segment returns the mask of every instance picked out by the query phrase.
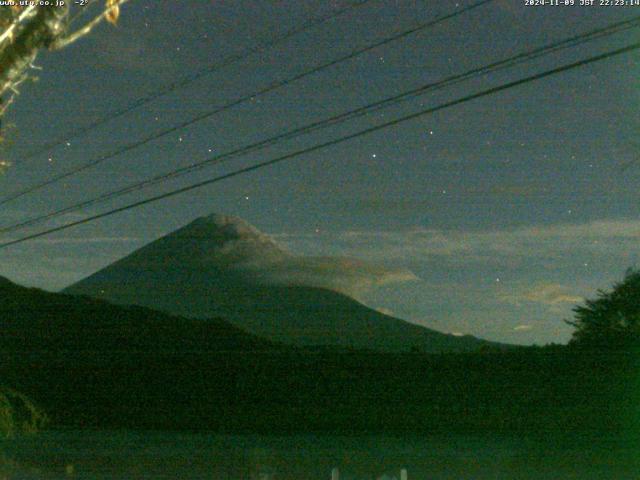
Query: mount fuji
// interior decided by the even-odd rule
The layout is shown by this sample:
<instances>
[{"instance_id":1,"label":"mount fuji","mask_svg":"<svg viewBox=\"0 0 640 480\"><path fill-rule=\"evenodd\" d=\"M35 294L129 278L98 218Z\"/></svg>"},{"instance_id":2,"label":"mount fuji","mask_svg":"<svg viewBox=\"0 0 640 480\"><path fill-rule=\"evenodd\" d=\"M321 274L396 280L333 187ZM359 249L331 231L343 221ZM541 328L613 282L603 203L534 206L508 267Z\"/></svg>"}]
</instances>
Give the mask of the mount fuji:
<instances>
[{"instance_id":1,"label":"mount fuji","mask_svg":"<svg viewBox=\"0 0 640 480\"><path fill-rule=\"evenodd\" d=\"M455 352L472 351L489 343L471 336L460 337L442 333L381 313L358 302L353 296L360 288L397 281L416 280L410 272L374 266L358 260L336 257L308 257L298 256L281 247L270 237L239 218L225 215L212 215L201 218L153 242L65 289L64 293L89 296L124 305L138 305L192 318L223 318L246 331L270 340L301 346L325 346L390 351Z\"/></svg>"}]
</instances>

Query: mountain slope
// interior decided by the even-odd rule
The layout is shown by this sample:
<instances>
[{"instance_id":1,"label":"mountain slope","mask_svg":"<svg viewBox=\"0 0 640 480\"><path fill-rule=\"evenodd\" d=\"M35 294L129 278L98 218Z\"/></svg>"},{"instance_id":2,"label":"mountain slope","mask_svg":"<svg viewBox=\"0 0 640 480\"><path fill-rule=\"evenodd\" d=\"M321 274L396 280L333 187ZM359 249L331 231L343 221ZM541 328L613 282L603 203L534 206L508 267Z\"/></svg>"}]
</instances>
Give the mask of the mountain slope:
<instances>
[{"instance_id":1,"label":"mountain slope","mask_svg":"<svg viewBox=\"0 0 640 480\"><path fill-rule=\"evenodd\" d=\"M268 237L240 219L217 215L202 218L147 245L100 271L66 289L65 293L89 295L125 305L140 305L190 317L221 317L250 332L269 339L299 345L325 345L391 351L421 350L426 352L467 351L476 349L485 342L469 336L459 337L444 334L385 315L361 304L343 292L349 293L360 285L412 278L408 272L392 271L344 258L313 258L297 257L281 248Z\"/></svg>"},{"instance_id":2,"label":"mountain slope","mask_svg":"<svg viewBox=\"0 0 640 480\"><path fill-rule=\"evenodd\" d=\"M21 287L0 276L0 350L7 352L45 351L113 353L117 352L160 353L183 352L212 352L273 350L276 346L241 330L225 321L217 319L200 320L183 318L141 307L128 307L113 305L104 301L43 291L38 289Z\"/></svg>"},{"instance_id":3,"label":"mountain slope","mask_svg":"<svg viewBox=\"0 0 640 480\"><path fill-rule=\"evenodd\" d=\"M25 394L45 410L55 428L86 428L178 430L236 433L247 432L268 434L324 431L344 434L381 432L488 431L538 431L547 437L550 432L582 428L586 431L630 428L637 416L634 384L638 371L636 357L615 352L584 352L561 347L550 349L515 349L492 353L438 355L340 351L336 349L309 350L277 346L248 335L222 321L183 319L139 307L120 307L101 301L22 288L0 277L0 383ZM315 299L318 292L313 289L308 292Z\"/></svg>"}]
</instances>

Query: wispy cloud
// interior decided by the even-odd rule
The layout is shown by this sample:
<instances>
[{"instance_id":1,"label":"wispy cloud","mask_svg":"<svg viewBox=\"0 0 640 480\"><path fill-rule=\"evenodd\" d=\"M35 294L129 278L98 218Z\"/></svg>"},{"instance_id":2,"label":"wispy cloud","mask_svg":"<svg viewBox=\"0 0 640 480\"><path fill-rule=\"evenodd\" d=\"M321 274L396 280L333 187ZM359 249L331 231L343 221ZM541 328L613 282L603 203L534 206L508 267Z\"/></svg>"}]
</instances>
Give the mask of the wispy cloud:
<instances>
[{"instance_id":1,"label":"wispy cloud","mask_svg":"<svg viewBox=\"0 0 640 480\"><path fill-rule=\"evenodd\" d=\"M443 331L465 332L489 338L522 343L564 341L569 338L572 329L561 320L571 316L573 307L593 295L597 288L606 288L640 257L640 219L621 219L541 226L529 226L488 230L449 230L430 228L419 228L394 231L347 231L304 235L292 234L277 235L278 240L294 251L302 253L317 252L365 259L396 267L405 267L416 273L423 281L383 290L370 296L368 303L392 308L400 316Z\"/></svg>"},{"instance_id":2,"label":"wispy cloud","mask_svg":"<svg viewBox=\"0 0 640 480\"><path fill-rule=\"evenodd\" d=\"M348 258L332 257L290 257L274 263L253 264L249 270L252 279L266 284L301 285L332 289L346 293L357 297L374 287L419 280L414 274L404 269L394 269L366 263L361 261Z\"/></svg>"},{"instance_id":3,"label":"wispy cloud","mask_svg":"<svg viewBox=\"0 0 640 480\"><path fill-rule=\"evenodd\" d=\"M225 235L224 242L209 252L212 258L230 268L248 277L251 281L271 285L300 285L331 289L358 296L374 287L419 280L416 276L406 269L392 268L342 256L303 256L297 255L280 246L272 237L261 232L245 222L233 217L217 216L214 220L217 229Z\"/></svg>"},{"instance_id":4,"label":"wispy cloud","mask_svg":"<svg viewBox=\"0 0 640 480\"><path fill-rule=\"evenodd\" d=\"M139 237L119 236L103 236L99 237L83 237L50 238L44 237L32 240L32 243L51 244L80 244L87 243L85 244L98 243L119 243L140 242L143 240Z\"/></svg>"},{"instance_id":5,"label":"wispy cloud","mask_svg":"<svg viewBox=\"0 0 640 480\"><path fill-rule=\"evenodd\" d=\"M553 307L564 304L575 304L583 301L584 298L571 292L569 287L558 284L538 284L516 292L502 294L498 296L499 300L506 303L510 303L518 306L526 302L538 303L544 305Z\"/></svg>"},{"instance_id":6,"label":"wispy cloud","mask_svg":"<svg viewBox=\"0 0 640 480\"><path fill-rule=\"evenodd\" d=\"M528 325L522 324L524 325L518 325L513 328L514 331L528 331L533 329L533 327L532 325Z\"/></svg>"},{"instance_id":7,"label":"wispy cloud","mask_svg":"<svg viewBox=\"0 0 640 480\"><path fill-rule=\"evenodd\" d=\"M279 235L279 239L294 248L317 250L324 244L333 243L340 254L354 255L386 261L398 261L407 262L431 260L439 260L458 265L481 263L497 264L504 263L511 265L518 262L529 261L534 258L551 261L564 258L568 253L574 255L582 253L589 256L598 255L612 255L628 256L638 251L640 236L640 220L604 220L578 224L563 224L538 227L534 226L486 231L455 231L421 228L402 231L349 231L335 234L333 239L309 235Z\"/></svg>"},{"instance_id":8,"label":"wispy cloud","mask_svg":"<svg viewBox=\"0 0 640 480\"><path fill-rule=\"evenodd\" d=\"M569 303L573 304L583 301L582 297L569 293L568 288L561 285L553 284L548 285L542 285L531 291L526 293L523 298L528 301L537 302L549 305L556 305L564 303Z\"/></svg>"}]
</instances>

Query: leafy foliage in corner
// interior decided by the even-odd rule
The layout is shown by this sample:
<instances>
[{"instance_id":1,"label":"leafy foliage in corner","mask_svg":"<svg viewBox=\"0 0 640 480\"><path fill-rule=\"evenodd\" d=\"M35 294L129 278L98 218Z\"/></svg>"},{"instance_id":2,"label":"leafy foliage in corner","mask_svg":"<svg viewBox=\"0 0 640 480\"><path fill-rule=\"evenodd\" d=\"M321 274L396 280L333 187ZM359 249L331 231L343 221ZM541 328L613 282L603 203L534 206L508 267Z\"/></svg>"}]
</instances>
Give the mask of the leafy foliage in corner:
<instances>
[{"instance_id":1,"label":"leafy foliage in corner","mask_svg":"<svg viewBox=\"0 0 640 480\"><path fill-rule=\"evenodd\" d=\"M55 5L39 4L35 2L27 5L15 5L10 8L0 8L0 99L4 96L4 102L0 102L0 119L19 92L19 86L27 80L33 80L30 74L37 56L41 50L57 51L64 48L92 32L96 26L104 20L115 25L120 15L120 6L128 0L105 0L91 20L85 21L81 26L74 23L81 16L76 12L80 7L84 10L92 7L71 6L72 1Z\"/></svg>"},{"instance_id":2,"label":"leafy foliage in corner","mask_svg":"<svg viewBox=\"0 0 640 480\"><path fill-rule=\"evenodd\" d=\"M48 419L45 413L41 410L29 399L24 395L11 389L4 388L0 388L0 436L9 437L19 433L34 433L46 425Z\"/></svg>"},{"instance_id":3,"label":"leafy foliage in corner","mask_svg":"<svg viewBox=\"0 0 640 480\"><path fill-rule=\"evenodd\" d=\"M586 300L584 305L575 307L575 320L566 322L576 328L570 344L576 346L611 349L640 348L640 270L631 269L626 272L624 280L615 284L610 292L600 290L596 299Z\"/></svg>"},{"instance_id":4,"label":"leafy foliage in corner","mask_svg":"<svg viewBox=\"0 0 640 480\"><path fill-rule=\"evenodd\" d=\"M106 20L110 23L114 25L116 24L119 17L120 11L119 4L120 4L119 0L106 0Z\"/></svg>"}]
</instances>

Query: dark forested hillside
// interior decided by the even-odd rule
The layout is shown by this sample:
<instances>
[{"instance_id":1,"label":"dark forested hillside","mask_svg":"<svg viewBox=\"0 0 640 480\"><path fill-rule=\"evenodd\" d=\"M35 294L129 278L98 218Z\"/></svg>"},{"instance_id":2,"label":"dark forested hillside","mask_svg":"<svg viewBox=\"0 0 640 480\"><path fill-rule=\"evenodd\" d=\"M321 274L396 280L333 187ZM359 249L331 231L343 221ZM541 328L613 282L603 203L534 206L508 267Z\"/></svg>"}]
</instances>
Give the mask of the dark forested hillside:
<instances>
[{"instance_id":1,"label":"dark forested hillside","mask_svg":"<svg viewBox=\"0 0 640 480\"><path fill-rule=\"evenodd\" d=\"M331 349L305 349L280 346L253 337L220 320L212 321L189 320L138 307L118 307L105 302L20 287L5 280L0 286L1 382L29 396L48 413L54 426L280 432L305 431L358 432L422 430L515 431L540 432L594 429L628 430L637 424L639 399L638 357L623 351L588 351L565 347L516 349L454 354L388 353Z\"/></svg>"},{"instance_id":2,"label":"dark forested hillside","mask_svg":"<svg viewBox=\"0 0 640 480\"><path fill-rule=\"evenodd\" d=\"M247 333L221 319L196 320L173 316L142 307L114 305L87 297L77 297L21 287L5 279L0 279L0 348L6 352L48 351L57 352L83 351L97 353L129 351L158 353L241 350L260 351L274 348L274 344Z\"/></svg>"}]
</instances>

